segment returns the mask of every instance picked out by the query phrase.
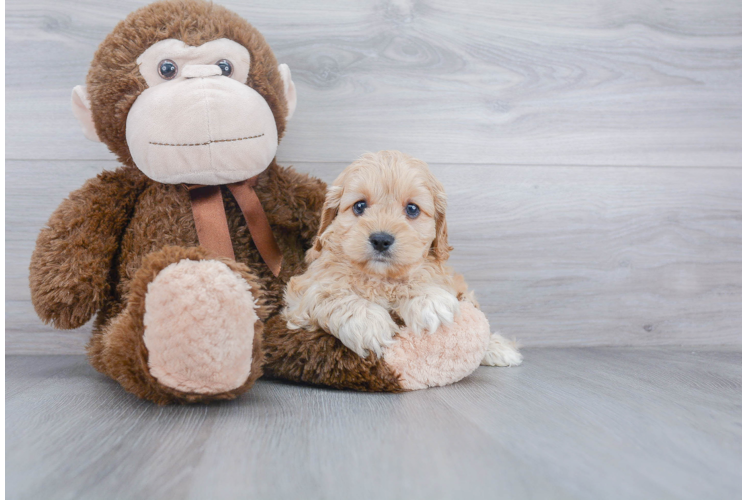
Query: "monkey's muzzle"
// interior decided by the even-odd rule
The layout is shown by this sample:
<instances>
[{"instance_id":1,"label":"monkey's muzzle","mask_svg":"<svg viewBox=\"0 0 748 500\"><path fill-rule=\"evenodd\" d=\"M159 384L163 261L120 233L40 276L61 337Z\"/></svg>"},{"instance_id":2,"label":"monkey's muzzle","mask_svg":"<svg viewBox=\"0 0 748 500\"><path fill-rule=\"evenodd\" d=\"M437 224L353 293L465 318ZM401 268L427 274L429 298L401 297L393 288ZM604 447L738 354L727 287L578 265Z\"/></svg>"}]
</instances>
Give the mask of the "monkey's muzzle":
<instances>
[{"instance_id":1,"label":"monkey's muzzle","mask_svg":"<svg viewBox=\"0 0 748 500\"><path fill-rule=\"evenodd\" d=\"M265 170L275 156L278 143L276 123L271 109L263 97L249 86L216 73L217 66L188 66L184 68L186 78L149 88L142 92L129 111L126 126L127 143L136 166L146 175L155 181L170 184L188 183L192 184L215 185L238 182L254 176Z\"/></svg>"}]
</instances>

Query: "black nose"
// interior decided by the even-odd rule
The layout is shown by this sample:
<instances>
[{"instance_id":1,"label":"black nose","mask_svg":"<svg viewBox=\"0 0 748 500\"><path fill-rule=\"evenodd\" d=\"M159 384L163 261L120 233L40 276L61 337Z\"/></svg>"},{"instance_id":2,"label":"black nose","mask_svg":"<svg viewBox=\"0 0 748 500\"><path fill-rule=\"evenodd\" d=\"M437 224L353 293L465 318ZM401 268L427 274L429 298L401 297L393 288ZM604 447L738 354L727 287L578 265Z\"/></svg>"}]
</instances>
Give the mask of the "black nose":
<instances>
[{"instance_id":1,"label":"black nose","mask_svg":"<svg viewBox=\"0 0 748 500\"><path fill-rule=\"evenodd\" d=\"M394 243L395 239L391 234L384 232L378 232L370 235L369 240L374 249L378 252L384 252L388 250L390 246Z\"/></svg>"}]
</instances>

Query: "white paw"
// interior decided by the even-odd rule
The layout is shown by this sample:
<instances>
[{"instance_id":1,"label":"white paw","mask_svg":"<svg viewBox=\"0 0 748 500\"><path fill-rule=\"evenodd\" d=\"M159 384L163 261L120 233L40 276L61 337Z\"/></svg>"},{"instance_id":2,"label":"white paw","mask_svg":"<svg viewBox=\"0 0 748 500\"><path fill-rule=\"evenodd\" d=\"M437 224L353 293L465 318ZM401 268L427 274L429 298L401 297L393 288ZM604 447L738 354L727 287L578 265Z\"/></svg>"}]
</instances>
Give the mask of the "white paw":
<instances>
[{"instance_id":1,"label":"white paw","mask_svg":"<svg viewBox=\"0 0 748 500\"><path fill-rule=\"evenodd\" d=\"M497 333L491 335L488 349L480 365L491 366L517 366L522 363L523 357L518 348L516 342L508 340Z\"/></svg>"},{"instance_id":2,"label":"white paw","mask_svg":"<svg viewBox=\"0 0 748 500\"><path fill-rule=\"evenodd\" d=\"M435 332L442 324L452 324L460 309L458 299L452 294L445 290L438 288L433 288L423 295L411 298L399 308L399 313L404 322L414 333L419 334L425 331L430 334Z\"/></svg>"},{"instance_id":3,"label":"white paw","mask_svg":"<svg viewBox=\"0 0 748 500\"><path fill-rule=\"evenodd\" d=\"M377 357L381 357L383 348L394 344L392 337L399 328L385 309L374 304L357 308L349 317L342 321L336 331L329 332L337 337L347 347L362 357L368 357L368 351L374 352Z\"/></svg>"}]
</instances>

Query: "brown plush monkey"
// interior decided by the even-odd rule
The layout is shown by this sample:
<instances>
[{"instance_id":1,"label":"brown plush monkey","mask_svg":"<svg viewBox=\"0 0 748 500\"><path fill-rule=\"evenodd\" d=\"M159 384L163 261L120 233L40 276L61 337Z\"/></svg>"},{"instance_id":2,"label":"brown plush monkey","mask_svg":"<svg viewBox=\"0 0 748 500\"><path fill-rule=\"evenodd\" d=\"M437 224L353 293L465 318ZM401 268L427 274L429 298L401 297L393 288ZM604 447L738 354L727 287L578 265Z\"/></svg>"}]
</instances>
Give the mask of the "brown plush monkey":
<instances>
[{"instance_id":1,"label":"brown plush monkey","mask_svg":"<svg viewBox=\"0 0 748 500\"><path fill-rule=\"evenodd\" d=\"M302 382L369 391L406 391L397 370L372 354L363 359L325 331L289 331L280 316L284 287L291 277L304 271L304 255L315 237L325 196L325 183L276 164L275 151L297 101L288 66L279 65L261 34L242 18L219 6L200 0L161 1L139 9L118 24L97 50L84 87L73 89L73 107L87 137L104 142L123 164L90 180L61 204L40 234L31 260L30 281L33 304L41 319L61 329L79 328L96 313L93 335L87 350L94 368L118 381L127 391L160 404L231 399L250 388L263 371L268 375Z\"/></svg>"},{"instance_id":2,"label":"brown plush monkey","mask_svg":"<svg viewBox=\"0 0 748 500\"><path fill-rule=\"evenodd\" d=\"M296 104L295 89L287 65L279 65L261 34L238 15L209 2L190 0L157 2L137 10L120 22L96 51L85 86L73 90L73 108L88 138L102 141L117 155L123 166L96 176L62 203L40 234L31 260L30 281L33 303L40 318L60 329L78 328L97 314L88 351L92 365L136 395L160 403L230 399L249 389L261 374L264 361L261 339L264 321L278 313L286 281L301 270L304 255L316 232L326 184L275 163L275 150ZM260 255L259 236L270 249L269 255ZM247 226L260 220L258 234ZM250 203L240 204L246 194Z\"/></svg>"}]
</instances>

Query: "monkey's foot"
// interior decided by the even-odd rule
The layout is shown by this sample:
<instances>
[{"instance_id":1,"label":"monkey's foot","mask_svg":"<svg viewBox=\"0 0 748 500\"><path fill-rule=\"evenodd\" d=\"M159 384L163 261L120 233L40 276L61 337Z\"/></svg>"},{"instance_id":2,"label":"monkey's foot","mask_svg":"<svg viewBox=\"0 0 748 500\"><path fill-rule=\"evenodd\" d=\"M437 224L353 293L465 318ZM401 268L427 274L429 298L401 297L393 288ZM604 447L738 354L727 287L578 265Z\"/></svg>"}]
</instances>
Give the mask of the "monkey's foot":
<instances>
[{"instance_id":1,"label":"monkey's foot","mask_svg":"<svg viewBox=\"0 0 748 500\"><path fill-rule=\"evenodd\" d=\"M480 364L489 346L490 330L489 324L484 314L471 303L462 300L460 304L460 313L450 325L442 325L435 333L416 335L404 328L393 346L386 348L384 354L384 360L400 377L403 388L407 390L423 389L429 387L444 386L458 381L472 373Z\"/></svg>"},{"instance_id":2,"label":"monkey's foot","mask_svg":"<svg viewBox=\"0 0 748 500\"><path fill-rule=\"evenodd\" d=\"M243 385L250 375L253 359L253 340L258 317L255 310L255 301L248 282L222 262L215 260L193 260L185 259L163 268L148 286L145 298L144 330L143 339L148 352L148 366L151 373L162 385L188 393L215 394L233 390Z\"/></svg>"},{"instance_id":3,"label":"monkey's foot","mask_svg":"<svg viewBox=\"0 0 748 500\"><path fill-rule=\"evenodd\" d=\"M205 249L198 247L187 248L170 246L149 254L131 280L123 309L95 332L88 347L90 361L96 369L118 381L128 392L160 404L204 402L234 398L250 389L262 372L264 358L261 343L263 324L267 312L259 282L246 266L231 259L213 259Z\"/></svg>"}]
</instances>

